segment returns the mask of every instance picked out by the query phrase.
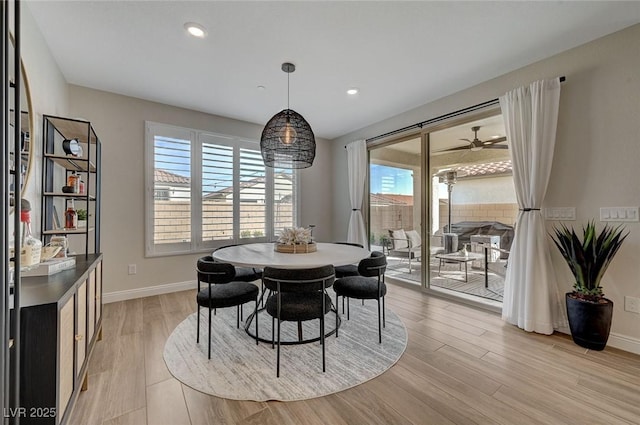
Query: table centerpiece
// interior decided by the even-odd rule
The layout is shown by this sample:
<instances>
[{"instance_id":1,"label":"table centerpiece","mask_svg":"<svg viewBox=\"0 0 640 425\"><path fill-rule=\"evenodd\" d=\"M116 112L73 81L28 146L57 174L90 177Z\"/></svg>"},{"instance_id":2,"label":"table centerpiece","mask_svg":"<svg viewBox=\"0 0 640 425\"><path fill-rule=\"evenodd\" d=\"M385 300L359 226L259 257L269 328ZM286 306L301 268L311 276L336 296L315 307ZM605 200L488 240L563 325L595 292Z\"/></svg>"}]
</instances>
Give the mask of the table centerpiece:
<instances>
[{"instance_id":1,"label":"table centerpiece","mask_svg":"<svg viewBox=\"0 0 640 425\"><path fill-rule=\"evenodd\" d=\"M275 249L277 252L298 254L316 252L317 248L316 244L312 240L311 229L301 227L285 228L281 231L279 236L275 245Z\"/></svg>"}]
</instances>

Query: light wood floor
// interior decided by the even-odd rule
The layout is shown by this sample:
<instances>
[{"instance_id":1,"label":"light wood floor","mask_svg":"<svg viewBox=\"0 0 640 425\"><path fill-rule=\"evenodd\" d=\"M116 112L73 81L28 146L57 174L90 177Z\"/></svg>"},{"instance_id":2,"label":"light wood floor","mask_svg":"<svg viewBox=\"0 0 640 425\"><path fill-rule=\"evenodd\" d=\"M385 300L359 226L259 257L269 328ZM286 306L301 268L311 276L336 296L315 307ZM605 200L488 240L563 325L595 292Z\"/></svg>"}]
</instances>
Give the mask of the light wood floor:
<instances>
[{"instance_id":1,"label":"light wood floor","mask_svg":"<svg viewBox=\"0 0 640 425\"><path fill-rule=\"evenodd\" d=\"M409 337L407 349L398 363L380 377L354 388L325 397L299 402L252 402L221 399L200 393L180 383L169 374L162 357L164 342L178 323L195 310L195 290L104 305L103 340L97 343L89 368L89 387L78 399L70 421L72 425L293 424L350 424L506 424L640 424L640 357L610 348L600 352L588 351L579 347L564 335L545 336L527 333L503 323L499 316L425 295L407 288L390 285L386 305L400 316L408 329Z\"/></svg>"}]
</instances>

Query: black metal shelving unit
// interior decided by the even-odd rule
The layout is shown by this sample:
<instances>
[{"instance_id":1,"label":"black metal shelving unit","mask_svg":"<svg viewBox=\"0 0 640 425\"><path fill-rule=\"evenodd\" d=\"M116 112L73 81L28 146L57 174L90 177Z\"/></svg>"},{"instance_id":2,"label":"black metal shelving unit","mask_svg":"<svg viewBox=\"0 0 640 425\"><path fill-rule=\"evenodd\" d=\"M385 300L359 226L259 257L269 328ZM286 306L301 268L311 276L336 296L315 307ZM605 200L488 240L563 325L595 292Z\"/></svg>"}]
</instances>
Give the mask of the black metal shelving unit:
<instances>
[{"instance_id":1,"label":"black metal shelving unit","mask_svg":"<svg viewBox=\"0 0 640 425\"><path fill-rule=\"evenodd\" d=\"M84 254L86 259L88 255L100 252L100 214L101 174L100 170L101 158L101 143L90 121L47 115L43 115L42 209L41 232L44 244L49 243L53 235L62 235L68 238L83 238L84 252L76 252L77 255ZM82 208L88 211L87 225L73 230L64 228L64 212L68 200L75 200L77 209ZM64 193L61 188L66 185L68 176L74 172L83 178L85 189L83 193ZM63 141L76 139L82 148L82 153L77 156L66 154L63 148Z\"/></svg>"}]
</instances>

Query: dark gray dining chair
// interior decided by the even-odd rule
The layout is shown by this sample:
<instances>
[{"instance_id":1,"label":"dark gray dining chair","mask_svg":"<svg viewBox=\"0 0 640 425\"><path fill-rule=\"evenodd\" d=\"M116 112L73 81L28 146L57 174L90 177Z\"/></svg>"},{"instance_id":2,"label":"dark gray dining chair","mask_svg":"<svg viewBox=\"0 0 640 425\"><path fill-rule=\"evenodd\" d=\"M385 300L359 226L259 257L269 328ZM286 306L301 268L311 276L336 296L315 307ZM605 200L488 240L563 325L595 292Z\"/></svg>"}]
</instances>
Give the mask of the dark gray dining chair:
<instances>
[{"instance_id":1,"label":"dark gray dining chair","mask_svg":"<svg viewBox=\"0 0 640 425\"><path fill-rule=\"evenodd\" d=\"M262 274L262 270L260 268L248 267L236 267L236 275L234 280L248 282L252 282L261 279ZM229 247L237 246L237 244L230 244L218 248L214 251Z\"/></svg>"},{"instance_id":2,"label":"dark gray dining chair","mask_svg":"<svg viewBox=\"0 0 640 425\"><path fill-rule=\"evenodd\" d=\"M319 319L320 329L320 338L322 349L322 371L326 371L325 352L325 315L331 311L332 304L331 299L327 293L327 289L333 285L335 278L335 272L332 264L320 267L304 269L285 269L269 267L265 267L263 274L263 283L268 290L272 291L266 302L265 308L268 314L272 316L272 348L277 343L277 358L276 373L279 378L280 371L281 321L299 322L299 329L301 322L315 319ZM277 320L277 340L275 333Z\"/></svg>"},{"instance_id":3,"label":"dark gray dining chair","mask_svg":"<svg viewBox=\"0 0 640 425\"><path fill-rule=\"evenodd\" d=\"M349 276L336 280L333 287L336 294L336 306L338 305L338 298L342 297L347 300L347 320L349 320L349 299L354 298L363 300L368 299L376 299L378 304L378 314L379 342L382 343L382 329L385 325L384 296L386 295L387 289L384 279L387 263L386 257L382 252L374 251L371 256L360 261L358 267L359 276ZM338 312L336 307L336 324L338 321ZM336 337L338 336L338 330L336 325Z\"/></svg>"},{"instance_id":4,"label":"dark gray dining chair","mask_svg":"<svg viewBox=\"0 0 640 425\"><path fill-rule=\"evenodd\" d=\"M359 276L358 269L358 264L347 264L349 265L337 266L336 265L335 270L336 278L341 278L349 276ZM345 242L333 242L336 244L348 245L357 247L364 248L362 244L357 243Z\"/></svg>"},{"instance_id":5,"label":"dark gray dining chair","mask_svg":"<svg viewBox=\"0 0 640 425\"><path fill-rule=\"evenodd\" d=\"M196 297L197 305L197 343L199 343L200 325L200 307L208 308L208 358L211 359L211 328L212 312L216 309L237 306L237 326L239 329L242 318L242 305L251 301L255 302L254 318L256 327L256 344L258 344L258 316L257 312L259 288L252 283L235 280L235 267L231 264L213 261L212 262L209 256L198 259L197 265L198 292ZM201 289L201 282L208 284L207 288Z\"/></svg>"}]
</instances>

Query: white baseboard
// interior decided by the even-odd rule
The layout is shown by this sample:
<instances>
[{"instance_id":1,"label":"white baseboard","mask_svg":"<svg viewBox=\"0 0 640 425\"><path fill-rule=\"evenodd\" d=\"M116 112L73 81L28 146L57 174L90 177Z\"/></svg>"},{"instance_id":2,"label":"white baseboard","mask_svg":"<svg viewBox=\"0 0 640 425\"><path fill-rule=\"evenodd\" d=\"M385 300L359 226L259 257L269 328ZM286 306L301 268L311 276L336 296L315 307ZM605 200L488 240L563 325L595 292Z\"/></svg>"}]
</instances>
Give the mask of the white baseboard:
<instances>
[{"instance_id":1,"label":"white baseboard","mask_svg":"<svg viewBox=\"0 0 640 425\"><path fill-rule=\"evenodd\" d=\"M121 291L111 292L103 294L103 303L109 303L133 299L157 295L193 289L197 289L197 282L194 280L190 281L180 282L154 286Z\"/></svg>"},{"instance_id":2,"label":"white baseboard","mask_svg":"<svg viewBox=\"0 0 640 425\"><path fill-rule=\"evenodd\" d=\"M612 333L611 333L608 340L607 345L621 350L633 353L640 355L640 339L634 338L628 336Z\"/></svg>"}]
</instances>

